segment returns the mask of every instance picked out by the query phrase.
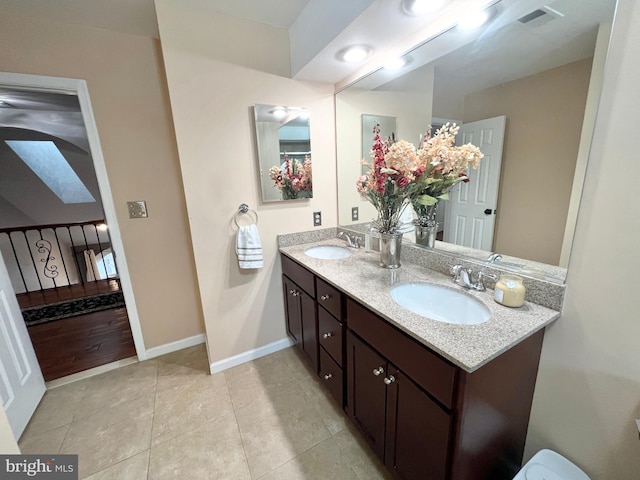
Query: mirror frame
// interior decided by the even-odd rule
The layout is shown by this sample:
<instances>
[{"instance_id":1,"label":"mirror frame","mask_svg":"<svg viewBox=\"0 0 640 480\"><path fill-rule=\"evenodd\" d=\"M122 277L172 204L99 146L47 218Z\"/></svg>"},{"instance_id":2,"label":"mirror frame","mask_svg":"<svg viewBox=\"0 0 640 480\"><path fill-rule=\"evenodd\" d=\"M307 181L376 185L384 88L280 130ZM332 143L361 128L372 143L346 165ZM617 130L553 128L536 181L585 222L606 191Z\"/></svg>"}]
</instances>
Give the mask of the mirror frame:
<instances>
[{"instance_id":1,"label":"mirror frame","mask_svg":"<svg viewBox=\"0 0 640 480\"><path fill-rule=\"evenodd\" d=\"M577 159L562 247L560 262L560 266L549 265L525 259L513 257L507 258L539 272L542 266L546 276L562 281L566 281L566 267L571 249L581 196L583 182L590 150L590 141L593 131L601 91L602 77L604 73L606 59L615 10L615 1L614 5L611 22L600 24L593 59L593 63ZM349 82L336 87L336 128L339 132L339 94L353 87L357 89L359 83L376 85L375 75L388 76L381 67L367 72L359 78L353 77ZM469 258L474 261L485 261L491 252L480 251L438 241L436 247L440 252ZM428 48L430 42L426 41L417 45L414 49L408 50L409 54L417 49ZM340 224L341 228L357 230L358 226L352 223ZM338 217L349 218L341 214L340 194L338 198ZM337 153L338 170L340 173L340 149ZM348 186L351 182L345 179L344 184ZM339 195L341 190L340 184L338 190Z\"/></svg>"}]
</instances>

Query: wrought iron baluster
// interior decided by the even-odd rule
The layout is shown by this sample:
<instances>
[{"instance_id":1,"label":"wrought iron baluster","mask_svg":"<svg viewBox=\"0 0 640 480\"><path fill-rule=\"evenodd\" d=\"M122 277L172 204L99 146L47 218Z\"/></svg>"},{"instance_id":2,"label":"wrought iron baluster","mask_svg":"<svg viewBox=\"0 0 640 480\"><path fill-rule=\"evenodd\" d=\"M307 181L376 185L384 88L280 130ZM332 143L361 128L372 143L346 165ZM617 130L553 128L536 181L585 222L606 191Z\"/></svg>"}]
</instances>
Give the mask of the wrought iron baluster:
<instances>
[{"instance_id":1,"label":"wrought iron baluster","mask_svg":"<svg viewBox=\"0 0 640 480\"><path fill-rule=\"evenodd\" d=\"M60 255L63 267L67 281L67 285L70 285L71 283L69 276L69 273L64 258L63 249L62 249L58 235L57 228L53 228L53 230L57 245Z\"/></svg>"},{"instance_id":2,"label":"wrought iron baluster","mask_svg":"<svg viewBox=\"0 0 640 480\"><path fill-rule=\"evenodd\" d=\"M11 234L12 233L7 233L7 236L9 240L15 260L16 260L16 264L18 268L23 285L25 289L25 292L28 292L29 290L26 283L24 275L13 241Z\"/></svg>"},{"instance_id":3,"label":"wrought iron baluster","mask_svg":"<svg viewBox=\"0 0 640 480\"><path fill-rule=\"evenodd\" d=\"M30 256L32 264L40 289L40 290L44 290L42 283L40 279L40 276L36 267L36 263L32 252L30 247L28 238L26 234L26 231L22 231L24 237L26 246Z\"/></svg>"}]
</instances>

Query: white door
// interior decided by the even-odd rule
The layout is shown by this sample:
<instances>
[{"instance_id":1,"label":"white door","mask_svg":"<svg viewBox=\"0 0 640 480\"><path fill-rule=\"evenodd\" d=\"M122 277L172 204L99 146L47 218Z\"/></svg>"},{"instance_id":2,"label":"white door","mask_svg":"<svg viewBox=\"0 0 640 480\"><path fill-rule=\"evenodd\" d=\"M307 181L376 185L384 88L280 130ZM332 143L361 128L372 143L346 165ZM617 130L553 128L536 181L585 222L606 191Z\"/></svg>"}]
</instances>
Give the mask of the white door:
<instances>
[{"instance_id":1,"label":"white door","mask_svg":"<svg viewBox=\"0 0 640 480\"><path fill-rule=\"evenodd\" d=\"M0 252L0 401L8 419L16 440L20 437L46 390L45 383L18 304L4 261Z\"/></svg>"},{"instance_id":2,"label":"white door","mask_svg":"<svg viewBox=\"0 0 640 480\"><path fill-rule=\"evenodd\" d=\"M493 237L497 204L502 154L506 121L506 115L468 123L461 125L456 144L462 144L471 143L479 148L484 155L477 170L469 169L467 173L470 179L469 183L460 182L452 189L445 213L444 241L455 244L487 251L492 251Z\"/></svg>"}]
</instances>

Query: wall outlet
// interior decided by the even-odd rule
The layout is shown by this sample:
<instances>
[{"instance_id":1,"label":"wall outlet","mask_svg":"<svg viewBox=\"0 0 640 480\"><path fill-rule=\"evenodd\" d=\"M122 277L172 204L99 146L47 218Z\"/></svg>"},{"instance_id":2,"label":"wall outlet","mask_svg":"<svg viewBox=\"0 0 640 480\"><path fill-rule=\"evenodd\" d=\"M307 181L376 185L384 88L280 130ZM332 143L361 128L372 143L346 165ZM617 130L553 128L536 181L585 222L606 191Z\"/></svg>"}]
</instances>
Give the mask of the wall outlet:
<instances>
[{"instance_id":1,"label":"wall outlet","mask_svg":"<svg viewBox=\"0 0 640 480\"><path fill-rule=\"evenodd\" d=\"M148 218L148 213L145 201L131 201L127 203L130 218Z\"/></svg>"},{"instance_id":2,"label":"wall outlet","mask_svg":"<svg viewBox=\"0 0 640 480\"><path fill-rule=\"evenodd\" d=\"M359 219L359 208L357 207L352 207L351 218L352 216L352 221L358 221Z\"/></svg>"},{"instance_id":3,"label":"wall outlet","mask_svg":"<svg viewBox=\"0 0 640 480\"><path fill-rule=\"evenodd\" d=\"M321 212L319 211L315 212L313 212L313 222L314 226L321 226L322 222L321 217Z\"/></svg>"}]
</instances>

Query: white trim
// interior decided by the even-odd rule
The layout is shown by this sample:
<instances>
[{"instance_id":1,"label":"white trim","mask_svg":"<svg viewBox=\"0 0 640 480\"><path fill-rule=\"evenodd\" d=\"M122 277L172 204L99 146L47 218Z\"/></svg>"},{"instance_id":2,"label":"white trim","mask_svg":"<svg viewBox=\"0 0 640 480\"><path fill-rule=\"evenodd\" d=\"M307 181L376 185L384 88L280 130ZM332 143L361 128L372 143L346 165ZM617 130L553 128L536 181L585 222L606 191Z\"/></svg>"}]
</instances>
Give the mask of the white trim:
<instances>
[{"instance_id":1,"label":"white trim","mask_svg":"<svg viewBox=\"0 0 640 480\"><path fill-rule=\"evenodd\" d=\"M6 86L13 86L34 90L64 93L77 95L81 108L100 192L103 207L113 248L116 253L116 260L130 325L138 359L143 360L147 359L141 327L121 236L106 168L92 109L86 81L78 79L0 72L0 84Z\"/></svg>"},{"instance_id":2,"label":"white trim","mask_svg":"<svg viewBox=\"0 0 640 480\"><path fill-rule=\"evenodd\" d=\"M199 334L197 335L155 347L146 350L146 358L149 359L157 357L187 348L205 343L206 339L204 334Z\"/></svg>"},{"instance_id":3,"label":"white trim","mask_svg":"<svg viewBox=\"0 0 640 480\"><path fill-rule=\"evenodd\" d=\"M137 357L130 357L125 359L120 360L86 370L60 378L47 382L46 385L47 390L71 383L98 375L110 371L136 363L138 363Z\"/></svg>"},{"instance_id":4,"label":"white trim","mask_svg":"<svg viewBox=\"0 0 640 480\"><path fill-rule=\"evenodd\" d=\"M250 350L234 356L215 362L210 365L210 370L211 374L215 374L244 363L248 362L289 347L293 345L292 341L288 337L254 349Z\"/></svg>"}]
</instances>

